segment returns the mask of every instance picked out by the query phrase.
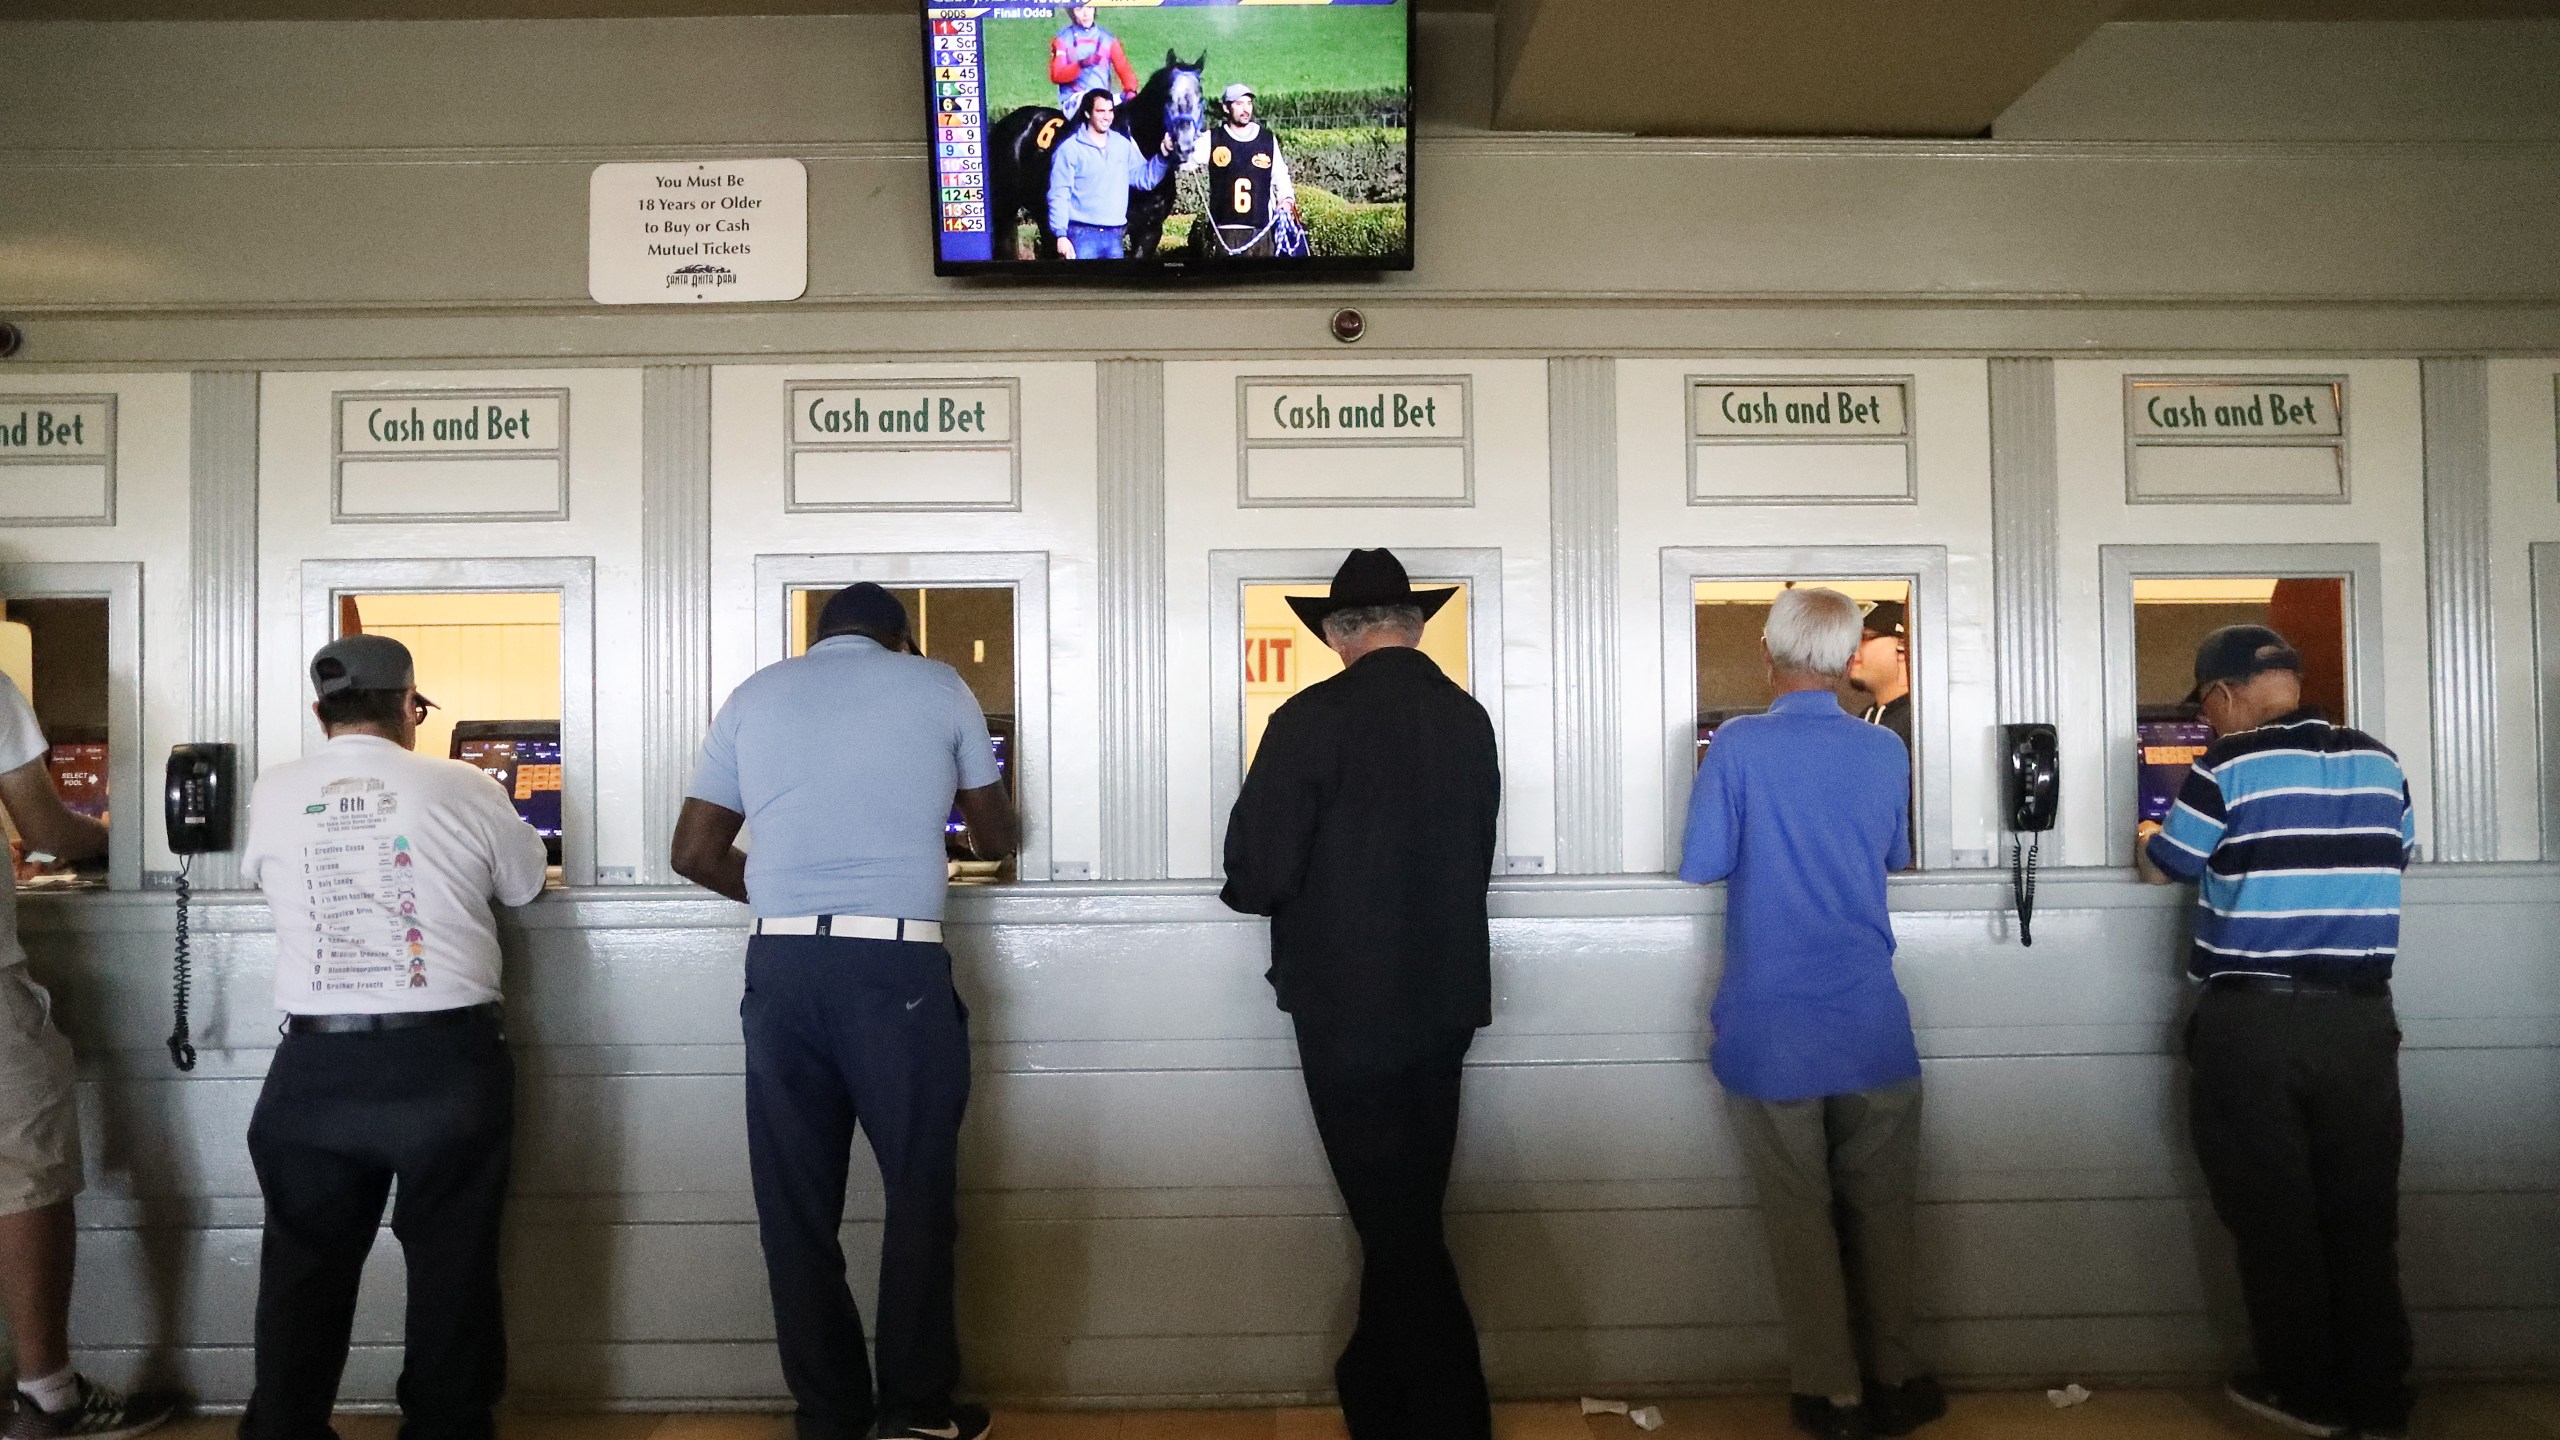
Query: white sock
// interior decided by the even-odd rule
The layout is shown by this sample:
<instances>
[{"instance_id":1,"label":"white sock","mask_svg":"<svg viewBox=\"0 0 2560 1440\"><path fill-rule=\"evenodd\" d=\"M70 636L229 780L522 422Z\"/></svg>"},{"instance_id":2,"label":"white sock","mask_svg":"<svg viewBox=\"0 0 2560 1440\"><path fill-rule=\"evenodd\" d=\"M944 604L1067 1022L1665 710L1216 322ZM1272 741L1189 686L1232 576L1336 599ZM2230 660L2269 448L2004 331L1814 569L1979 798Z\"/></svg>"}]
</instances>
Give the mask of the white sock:
<instances>
[{"instance_id":1,"label":"white sock","mask_svg":"<svg viewBox=\"0 0 2560 1440\"><path fill-rule=\"evenodd\" d=\"M19 1391L33 1400L48 1413L59 1412L76 1401L78 1396L77 1373L74 1367L66 1365L52 1375L20 1380L17 1385Z\"/></svg>"}]
</instances>

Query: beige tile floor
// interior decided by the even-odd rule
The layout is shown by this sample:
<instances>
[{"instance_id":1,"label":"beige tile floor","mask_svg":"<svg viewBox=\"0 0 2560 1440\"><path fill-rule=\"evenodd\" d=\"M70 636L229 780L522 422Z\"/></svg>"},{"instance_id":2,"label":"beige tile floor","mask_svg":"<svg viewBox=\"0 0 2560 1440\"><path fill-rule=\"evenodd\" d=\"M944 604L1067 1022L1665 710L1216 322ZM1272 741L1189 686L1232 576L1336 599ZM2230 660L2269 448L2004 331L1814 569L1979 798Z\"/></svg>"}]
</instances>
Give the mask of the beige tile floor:
<instances>
[{"instance_id":1,"label":"beige tile floor","mask_svg":"<svg viewBox=\"0 0 2560 1440\"><path fill-rule=\"evenodd\" d=\"M2244 1416L2212 1389L2102 1391L2084 1406L2056 1411L2039 1392L1976 1392L1955 1394L1947 1419L1920 1432L1921 1440L2280 1440L2286 1433ZM1326 1407L1281 1409L1148 1411L998 1411L992 1440L1347 1440L1338 1412ZM2415 1440L2560 1440L2560 1384L2435 1387L2425 1393L2413 1427ZM500 1440L793 1440L787 1419L769 1414L510 1414L501 1417ZM1756 1395L1658 1401L1667 1422L1649 1440L1794 1440L1782 1397ZM1496 1405L1495 1440L1648 1440L1647 1434L1617 1415L1583 1416L1574 1402L1521 1402ZM346 1415L336 1421L342 1440L396 1440L397 1419L382 1415ZM183 1419L162 1432L170 1440L228 1440L235 1422L227 1416Z\"/></svg>"}]
</instances>

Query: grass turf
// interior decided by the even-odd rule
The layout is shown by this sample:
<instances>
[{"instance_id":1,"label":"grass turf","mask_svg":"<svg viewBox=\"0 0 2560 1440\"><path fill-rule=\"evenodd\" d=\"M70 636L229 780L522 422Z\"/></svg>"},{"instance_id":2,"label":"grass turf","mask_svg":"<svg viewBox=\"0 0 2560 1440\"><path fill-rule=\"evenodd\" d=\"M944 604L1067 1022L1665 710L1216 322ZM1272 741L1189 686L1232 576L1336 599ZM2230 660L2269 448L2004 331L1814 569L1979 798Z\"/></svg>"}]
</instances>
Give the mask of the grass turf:
<instances>
[{"instance_id":1,"label":"grass turf","mask_svg":"<svg viewBox=\"0 0 2560 1440\"><path fill-rule=\"evenodd\" d=\"M1101 8L1097 23L1120 38L1141 87L1171 47L1187 61L1207 51L1204 90L1213 101L1226 84L1240 80L1254 87L1259 100L1309 90L1354 92L1404 88L1407 80L1406 0L1390 4L1334 5L1234 5ZM1057 86L1046 78L1050 40L1067 21L1060 19L984 21L985 72L989 115L1001 116L1023 105L1055 106Z\"/></svg>"}]
</instances>

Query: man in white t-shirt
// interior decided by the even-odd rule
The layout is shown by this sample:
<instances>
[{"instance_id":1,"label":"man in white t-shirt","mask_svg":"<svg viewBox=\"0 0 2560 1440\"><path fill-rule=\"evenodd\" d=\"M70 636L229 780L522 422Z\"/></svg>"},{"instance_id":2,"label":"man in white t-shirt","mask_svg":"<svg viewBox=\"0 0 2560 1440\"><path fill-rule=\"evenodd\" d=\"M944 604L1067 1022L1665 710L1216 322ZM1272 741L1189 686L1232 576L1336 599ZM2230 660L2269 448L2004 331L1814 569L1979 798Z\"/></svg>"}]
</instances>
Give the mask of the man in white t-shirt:
<instances>
[{"instance_id":1,"label":"man in white t-shirt","mask_svg":"<svg viewBox=\"0 0 2560 1440\"><path fill-rule=\"evenodd\" d=\"M17 1381L7 1440L107 1439L146 1431L170 1416L170 1404L129 1399L80 1375L71 1362L66 1331L75 1255L74 1198L84 1186L71 1045L52 1025L50 997L29 975L17 934L13 867L0 870L0 1293L15 1351ZM0 798L29 856L71 861L102 855L108 839L104 824L64 807L45 764L49 748L28 700L12 680L0 675Z\"/></svg>"},{"instance_id":2,"label":"man in white t-shirt","mask_svg":"<svg viewBox=\"0 0 2560 1440\"><path fill-rule=\"evenodd\" d=\"M392 1224L408 1269L406 1358L399 1386L404 1440L489 1440L506 1370L499 1283L499 1229L512 1152L514 1071L499 1019L501 958L490 901L525 905L545 884L545 843L485 772L463 762L415 755L416 727L430 703L417 693L408 649L386 636L357 635L321 647L310 667L327 742L319 751L262 773L252 794L242 874L262 888L276 920L275 999L288 1018L249 1127L248 1146L265 1200L252 1398L239 1428L243 1440L330 1440L330 1415L348 1351L360 1275L396 1179Z\"/></svg>"}]
</instances>

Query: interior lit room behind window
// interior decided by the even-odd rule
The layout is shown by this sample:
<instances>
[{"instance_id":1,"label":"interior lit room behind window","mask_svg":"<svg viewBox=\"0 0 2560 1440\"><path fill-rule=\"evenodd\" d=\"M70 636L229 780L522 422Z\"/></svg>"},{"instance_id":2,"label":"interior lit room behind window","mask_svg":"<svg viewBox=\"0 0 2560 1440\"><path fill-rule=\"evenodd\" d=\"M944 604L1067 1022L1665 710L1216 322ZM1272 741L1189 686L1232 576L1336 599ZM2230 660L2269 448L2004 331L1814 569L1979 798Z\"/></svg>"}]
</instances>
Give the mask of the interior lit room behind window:
<instances>
[{"instance_id":1,"label":"interior lit room behind window","mask_svg":"<svg viewBox=\"0 0 2560 1440\"><path fill-rule=\"evenodd\" d=\"M48 743L47 765L56 789L69 809L102 821L108 820L109 603L101 598L10 599L0 613L0 667L29 698ZM105 860L101 858L77 868L26 863L23 844L11 826L8 840L21 884L105 884Z\"/></svg>"},{"instance_id":2,"label":"interior lit room behind window","mask_svg":"<svg viewBox=\"0 0 2560 1440\"><path fill-rule=\"evenodd\" d=\"M340 595L339 634L377 633L403 642L413 657L418 691L436 704L418 728L417 753L466 760L489 772L507 789L519 814L543 834L554 867L560 863L563 776L560 725L562 710L561 601L557 592L437 592Z\"/></svg>"},{"instance_id":3,"label":"interior lit room behind window","mask_svg":"<svg viewBox=\"0 0 2560 1440\"><path fill-rule=\"evenodd\" d=\"M2337 578L2206 577L2202 578L2137 578L2134 583L2139 819L2160 820L2173 805L2187 769L2214 737L2197 707L2189 703L2197 645L2212 630L2235 624L2265 625L2284 635L2302 657L2303 702L2339 724L2355 724L2349 705L2345 580Z\"/></svg>"},{"instance_id":4,"label":"interior lit room behind window","mask_svg":"<svg viewBox=\"0 0 2560 1440\"><path fill-rule=\"evenodd\" d=\"M1324 596L1330 593L1329 583L1248 584L1244 590L1244 764L1248 769L1272 714L1294 694L1342 672L1341 659L1301 622L1286 602L1289 596ZM1469 591L1460 583L1455 594L1427 622L1420 647L1453 682L1471 689L1469 636ZM1415 575L1411 582L1416 589L1437 589L1456 582Z\"/></svg>"},{"instance_id":5,"label":"interior lit room behind window","mask_svg":"<svg viewBox=\"0 0 2560 1440\"><path fill-rule=\"evenodd\" d=\"M1016 759L1015 596L1011 586L888 587L906 610L922 654L949 665L962 677L983 710L1008 798L1020 804ZM1015 879L1014 858L979 860L971 848L964 820L955 806L946 822L946 846L955 883L997 883ZM821 609L840 586L793 589L789 606L789 654L805 653Z\"/></svg>"},{"instance_id":6,"label":"interior lit room behind window","mask_svg":"<svg viewBox=\"0 0 2560 1440\"><path fill-rule=\"evenodd\" d=\"M1898 580L1705 580L1693 582L1697 687L1696 758L1702 760L1715 729L1734 717L1766 712L1773 700L1761 640L1771 606L1781 591L1801 585L1838 589L1870 611L1880 604L1901 605L1908 616L1911 583ZM1897 697L1893 683L1853 660L1852 674L1839 693L1843 709L1862 715ZM1915 671L1907 637L1900 654L1903 685ZM1886 663L1880 648L1877 663Z\"/></svg>"}]
</instances>

